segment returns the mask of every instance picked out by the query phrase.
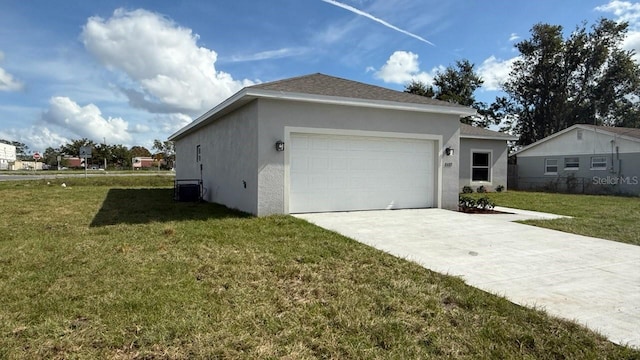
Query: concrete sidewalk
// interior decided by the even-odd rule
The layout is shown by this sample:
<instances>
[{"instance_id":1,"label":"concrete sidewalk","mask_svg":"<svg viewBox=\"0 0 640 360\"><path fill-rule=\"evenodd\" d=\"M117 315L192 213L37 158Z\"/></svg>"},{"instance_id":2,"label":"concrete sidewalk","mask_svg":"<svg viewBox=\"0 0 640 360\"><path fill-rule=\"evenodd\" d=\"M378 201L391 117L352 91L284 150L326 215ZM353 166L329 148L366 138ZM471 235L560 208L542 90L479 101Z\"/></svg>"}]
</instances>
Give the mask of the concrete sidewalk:
<instances>
[{"instance_id":1,"label":"concrete sidewalk","mask_svg":"<svg viewBox=\"0 0 640 360\"><path fill-rule=\"evenodd\" d=\"M416 262L434 271L462 277L468 284L505 297L518 304L542 308L550 314L580 323L606 336L614 342L640 348L640 247L601 239L577 235L511 222L531 218L553 218L552 214L518 211L514 209L501 209L514 214L492 215L467 214L439 209L404 210L301 214L295 216L397 256Z\"/></svg>"}]
</instances>

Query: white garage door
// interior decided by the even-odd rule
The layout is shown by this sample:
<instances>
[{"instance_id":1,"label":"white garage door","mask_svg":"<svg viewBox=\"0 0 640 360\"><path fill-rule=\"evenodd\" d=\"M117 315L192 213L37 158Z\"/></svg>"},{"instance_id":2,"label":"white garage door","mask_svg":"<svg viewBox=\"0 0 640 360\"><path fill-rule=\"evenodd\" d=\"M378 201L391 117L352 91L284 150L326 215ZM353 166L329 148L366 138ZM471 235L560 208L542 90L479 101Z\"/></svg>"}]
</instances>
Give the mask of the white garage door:
<instances>
[{"instance_id":1,"label":"white garage door","mask_svg":"<svg viewBox=\"0 0 640 360\"><path fill-rule=\"evenodd\" d=\"M290 178L289 209L291 213L358 210L414 208L432 207L434 203L434 142L430 140L309 134L292 134L290 144Z\"/></svg>"}]
</instances>

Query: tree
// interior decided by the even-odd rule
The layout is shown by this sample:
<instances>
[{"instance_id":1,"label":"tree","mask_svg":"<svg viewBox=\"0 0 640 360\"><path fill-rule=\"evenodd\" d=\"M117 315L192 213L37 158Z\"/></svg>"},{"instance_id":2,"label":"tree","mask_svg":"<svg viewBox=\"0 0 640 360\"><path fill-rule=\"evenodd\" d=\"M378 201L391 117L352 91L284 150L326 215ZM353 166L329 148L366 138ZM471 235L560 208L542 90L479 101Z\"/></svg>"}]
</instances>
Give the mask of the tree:
<instances>
[{"instance_id":1,"label":"tree","mask_svg":"<svg viewBox=\"0 0 640 360\"><path fill-rule=\"evenodd\" d=\"M151 157L151 152L146 148L142 146L133 146L130 150L130 156L133 157Z\"/></svg>"},{"instance_id":2,"label":"tree","mask_svg":"<svg viewBox=\"0 0 640 360\"><path fill-rule=\"evenodd\" d=\"M405 87L404 92L414 94L431 98L435 97L435 92L432 86L429 86L420 81L414 79L409 83Z\"/></svg>"},{"instance_id":3,"label":"tree","mask_svg":"<svg viewBox=\"0 0 640 360\"><path fill-rule=\"evenodd\" d=\"M474 94L475 90L479 88L483 83L482 79L474 70L474 65L465 59L457 61L455 67L449 66L442 72L438 72L434 78L434 83L438 90L436 95L436 99L467 106L472 106L477 105Z\"/></svg>"},{"instance_id":4,"label":"tree","mask_svg":"<svg viewBox=\"0 0 640 360\"><path fill-rule=\"evenodd\" d=\"M111 154L112 158L111 162L115 167L120 168L129 168L131 165L131 161L132 155L129 149L125 146L120 144L112 146L111 150Z\"/></svg>"},{"instance_id":5,"label":"tree","mask_svg":"<svg viewBox=\"0 0 640 360\"><path fill-rule=\"evenodd\" d=\"M93 150L96 145L94 141L86 138L71 140L71 142L66 144L61 145L60 149L61 153L72 156L79 156L81 147L90 147L92 150L92 156L93 154Z\"/></svg>"},{"instance_id":6,"label":"tree","mask_svg":"<svg viewBox=\"0 0 640 360\"><path fill-rule=\"evenodd\" d=\"M434 78L434 83L435 87L427 85L417 80L413 80L405 86L405 92L419 95L475 108L478 112L478 116L472 116L461 119L461 122L482 127L486 127L493 123L499 123L499 111L493 107L481 102L476 101L474 93L483 83L482 78L474 71L474 64L465 59L456 62L455 66L449 66L443 71L438 71Z\"/></svg>"},{"instance_id":7,"label":"tree","mask_svg":"<svg viewBox=\"0 0 640 360\"><path fill-rule=\"evenodd\" d=\"M545 24L535 24L531 30L531 38L515 44L521 55L514 63L509 80L503 85L507 96L496 108L502 107L512 118L514 131L520 135L520 145L527 145L577 123L618 126L637 126L640 113L640 67L632 61L633 52L622 50L622 44L627 32L628 24L602 19L589 32L584 24L577 28L565 41L561 26Z\"/></svg>"},{"instance_id":8,"label":"tree","mask_svg":"<svg viewBox=\"0 0 640 360\"><path fill-rule=\"evenodd\" d=\"M165 160L165 166L168 168L172 168L175 161L175 144L171 141L162 141L155 139L152 149L157 150L155 156L156 160Z\"/></svg>"}]
</instances>

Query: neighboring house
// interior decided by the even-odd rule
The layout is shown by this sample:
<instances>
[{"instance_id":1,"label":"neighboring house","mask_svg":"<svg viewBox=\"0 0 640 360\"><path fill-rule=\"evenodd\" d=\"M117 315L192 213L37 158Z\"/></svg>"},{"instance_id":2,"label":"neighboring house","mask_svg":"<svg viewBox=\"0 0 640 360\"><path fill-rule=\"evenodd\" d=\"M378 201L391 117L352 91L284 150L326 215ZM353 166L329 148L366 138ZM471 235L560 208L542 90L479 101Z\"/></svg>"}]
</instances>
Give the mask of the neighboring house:
<instances>
[{"instance_id":1,"label":"neighboring house","mask_svg":"<svg viewBox=\"0 0 640 360\"><path fill-rule=\"evenodd\" d=\"M260 216L281 213L439 207L457 210L459 189L460 118L476 114L474 109L429 98L320 74L304 76L251 86L243 89L168 138L176 143L176 179L203 179L204 199Z\"/></svg>"},{"instance_id":2,"label":"neighboring house","mask_svg":"<svg viewBox=\"0 0 640 360\"><path fill-rule=\"evenodd\" d=\"M13 145L2 143L0 143L0 170L9 170L10 164L16 161L16 147Z\"/></svg>"},{"instance_id":3,"label":"neighboring house","mask_svg":"<svg viewBox=\"0 0 640 360\"><path fill-rule=\"evenodd\" d=\"M590 193L605 193L640 194L640 129L634 128L609 127L577 124L525 147L515 153L517 165L517 185L519 189L543 189L555 191Z\"/></svg>"},{"instance_id":4,"label":"neighboring house","mask_svg":"<svg viewBox=\"0 0 640 360\"><path fill-rule=\"evenodd\" d=\"M469 186L476 190L479 186L483 186L488 190L493 190L500 185L506 190L507 186L508 158L508 141L514 141L518 139L517 137L507 134L464 124L461 124L460 133L460 153L459 158L460 166L459 170L460 182L460 187Z\"/></svg>"},{"instance_id":5,"label":"neighboring house","mask_svg":"<svg viewBox=\"0 0 640 360\"><path fill-rule=\"evenodd\" d=\"M154 164L154 159L151 157L134 157L132 160L132 165L134 169L147 168L151 168Z\"/></svg>"}]
</instances>

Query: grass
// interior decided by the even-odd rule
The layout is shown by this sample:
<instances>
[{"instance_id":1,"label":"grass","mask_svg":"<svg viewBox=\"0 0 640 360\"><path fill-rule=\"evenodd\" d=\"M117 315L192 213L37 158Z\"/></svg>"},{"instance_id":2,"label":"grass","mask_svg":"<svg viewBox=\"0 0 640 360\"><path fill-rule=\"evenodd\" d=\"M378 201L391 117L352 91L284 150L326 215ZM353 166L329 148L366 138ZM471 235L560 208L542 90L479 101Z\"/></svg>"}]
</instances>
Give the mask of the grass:
<instances>
[{"instance_id":1,"label":"grass","mask_svg":"<svg viewBox=\"0 0 640 360\"><path fill-rule=\"evenodd\" d=\"M171 178L136 178L74 179L61 188L62 180L0 183L3 208L0 224L0 358L154 359L233 358L444 358L467 359L486 358L551 359L640 359L640 351L616 345L574 323L552 318L539 311L527 309L471 287L459 279L441 275L289 216L252 217L212 204L172 202Z\"/></svg>"},{"instance_id":2,"label":"grass","mask_svg":"<svg viewBox=\"0 0 640 360\"><path fill-rule=\"evenodd\" d=\"M640 245L640 197L548 193L515 191L509 190L509 192L480 194L473 194L476 198L487 194L497 205L508 207L566 215L573 217L569 219L543 220L531 220L522 223L578 234L612 240L636 245Z\"/></svg>"}]
</instances>

